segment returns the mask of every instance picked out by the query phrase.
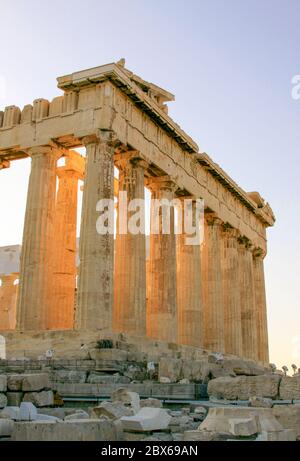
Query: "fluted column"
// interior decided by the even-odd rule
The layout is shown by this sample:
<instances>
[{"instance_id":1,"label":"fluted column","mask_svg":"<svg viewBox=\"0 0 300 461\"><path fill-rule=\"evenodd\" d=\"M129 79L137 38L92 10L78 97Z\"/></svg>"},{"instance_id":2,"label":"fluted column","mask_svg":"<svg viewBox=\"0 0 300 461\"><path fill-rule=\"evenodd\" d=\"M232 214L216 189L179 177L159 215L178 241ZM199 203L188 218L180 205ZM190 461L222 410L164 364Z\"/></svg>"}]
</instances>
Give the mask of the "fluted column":
<instances>
[{"instance_id":1,"label":"fluted column","mask_svg":"<svg viewBox=\"0 0 300 461\"><path fill-rule=\"evenodd\" d=\"M253 260L251 248L251 244L247 238L239 238L239 261L240 275L239 279L240 285L240 300L241 310L242 328L243 350L243 356L250 359L257 360L258 356L257 316L255 301L254 270L253 269Z\"/></svg>"},{"instance_id":2,"label":"fluted column","mask_svg":"<svg viewBox=\"0 0 300 461\"><path fill-rule=\"evenodd\" d=\"M100 215L98 207L101 200L107 200L107 204L112 203L112 213L114 209L114 144L112 133L102 131L98 137L92 136L83 139L87 152L85 182L83 196L79 256L80 260L78 284L78 295L76 315L76 328L84 330L100 330L112 328L113 284L114 244L113 230L102 235L96 226Z\"/></svg>"},{"instance_id":3,"label":"fluted column","mask_svg":"<svg viewBox=\"0 0 300 461\"><path fill-rule=\"evenodd\" d=\"M155 200L167 199L170 203L173 199L176 186L168 177L149 178L146 183L152 193L151 202L151 225L150 246L149 279L147 283L149 283L147 310L147 335L153 338L170 342L177 342L177 304L176 281L176 244L174 228L174 207L170 206L170 232L167 234L163 234L162 223L162 207L159 208L159 228L156 235L153 228L155 220L157 202Z\"/></svg>"},{"instance_id":4,"label":"fluted column","mask_svg":"<svg viewBox=\"0 0 300 461\"><path fill-rule=\"evenodd\" d=\"M222 221L212 214L205 213L204 243L202 246L202 270L203 298L204 316L203 320L204 334L204 347L209 350L217 352L224 352L224 309L222 295L222 283L221 260L222 251L221 242L221 229Z\"/></svg>"},{"instance_id":5,"label":"fluted column","mask_svg":"<svg viewBox=\"0 0 300 461\"><path fill-rule=\"evenodd\" d=\"M185 211L185 207L189 206L189 210L193 215L193 226L198 225L200 230L200 223L196 223L196 201L191 197L183 197L177 213L181 213L182 231L177 237L177 292L178 314L178 343L188 345L201 347L203 345L202 330L203 315L202 308L201 290L202 286L201 277L201 262L200 235L197 243L189 244L188 239L192 237L186 231L184 227L185 222L184 217Z\"/></svg>"},{"instance_id":6,"label":"fluted column","mask_svg":"<svg viewBox=\"0 0 300 461\"><path fill-rule=\"evenodd\" d=\"M15 273L7 275L0 275L1 284L0 289L0 330L14 330L16 325L16 301L17 297L18 285L14 283L19 278L19 274Z\"/></svg>"},{"instance_id":7,"label":"fluted column","mask_svg":"<svg viewBox=\"0 0 300 461\"><path fill-rule=\"evenodd\" d=\"M242 357L243 353L242 344L242 328L241 315L240 296L239 265L238 240L239 234L237 230L224 225L222 229L223 254L222 257L222 274L223 292L224 314L224 330L225 352Z\"/></svg>"},{"instance_id":8,"label":"fluted column","mask_svg":"<svg viewBox=\"0 0 300 461\"><path fill-rule=\"evenodd\" d=\"M48 324L48 328L57 330L72 329L74 325L75 297L76 273L77 275L76 262L76 236L78 187L78 180L83 179L84 171L84 158L75 152L69 152L65 159L65 166L57 167L57 175L59 179L59 183L56 202L55 213L54 228L55 242L53 248L53 287L52 306L49 311Z\"/></svg>"},{"instance_id":9,"label":"fluted column","mask_svg":"<svg viewBox=\"0 0 300 461\"><path fill-rule=\"evenodd\" d=\"M140 233L132 233L132 229L128 228L127 222L137 213L143 214L143 223L145 210L144 205L144 172L147 167L147 163L138 157L138 152L130 152L122 154L115 155L115 163L119 170L119 191L117 228L115 260L114 301L114 320L113 324L115 330L135 335L146 335L146 262L145 229L141 229ZM130 210L131 200L141 199L142 208L135 208Z\"/></svg>"},{"instance_id":10,"label":"fluted column","mask_svg":"<svg viewBox=\"0 0 300 461\"><path fill-rule=\"evenodd\" d=\"M258 360L259 360L265 363L269 363L268 329L267 322L266 292L265 289L264 264L264 257L265 255L263 251L259 249L255 249L253 253L253 267L254 273L255 295L255 300L257 316L258 354Z\"/></svg>"},{"instance_id":11,"label":"fluted column","mask_svg":"<svg viewBox=\"0 0 300 461\"><path fill-rule=\"evenodd\" d=\"M56 161L62 154L56 149L47 146L45 147L36 147L29 150L29 154L32 160L28 191L20 266L20 279L17 309L17 328L23 330L42 330L47 328L47 319L51 297L51 279L53 271L51 265L52 243L54 238L53 225L56 189Z\"/></svg>"}]
</instances>

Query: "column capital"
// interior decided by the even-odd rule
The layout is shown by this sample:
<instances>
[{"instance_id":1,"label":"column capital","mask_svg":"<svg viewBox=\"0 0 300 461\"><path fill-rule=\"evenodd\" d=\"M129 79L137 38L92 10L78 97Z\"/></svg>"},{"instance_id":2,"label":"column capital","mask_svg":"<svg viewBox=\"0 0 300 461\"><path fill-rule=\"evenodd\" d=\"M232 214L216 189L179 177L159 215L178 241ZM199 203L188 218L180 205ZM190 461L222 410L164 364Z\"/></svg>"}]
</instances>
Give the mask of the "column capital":
<instances>
[{"instance_id":1,"label":"column capital","mask_svg":"<svg viewBox=\"0 0 300 461\"><path fill-rule=\"evenodd\" d=\"M230 239L234 239L238 240L240 236L240 235L239 231L235 228L226 223L223 223L222 228L223 233L226 238Z\"/></svg>"},{"instance_id":2,"label":"column capital","mask_svg":"<svg viewBox=\"0 0 300 461\"><path fill-rule=\"evenodd\" d=\"M205 212L204 215L204 217L208 226L219 226L223 225L223 222L215 213L211 212Z\"/></svg>"},{"instance_id":3,"label":"column capital","mask_svg":"<svg viewBox=\"0 0 300 461\"><path fill-rule=\"evenodd\" d=\"M5 169L10 167L10 162L7 160L0 160L0 170Z\"/></svg>"},{"instance_id":4,"label":"column capital","mask_svg":"<svg viewBox=\"0 0 300 461\"><path fill-rule=\"evenodd\" d=\"M126 151L128 152L120 153L116 153L114 156L115 161L115 165L120 169L123 170L129 166L136 167L138 167L137 166L142 168L147 169L149 165L148 163L143 157L139 151Z\"/></svg>"},{"instance_id":5,"label":"column capital","mask_svg":"<svg viewBox=\"0 0 300 461\"><path fill-rule=\"evenodd\" d=\"M264 259L266 255L266 251L263 249L258 247L254 247L252 250L253 257L257 259L262 259L262 260Z\"/></svg>"},{"instance_id":6,"label":"column capital","mask_svg":"<svg viewBox=\"0 0 300 461\"><path fill-rule=\"evenodd\" d=\"M48 145L43 145L45 146L35 146L27 149L26 152L31 158L45 155L50 154L56 158L57 160L65 154L65 150L60 148Z\"/></svg>"},{"instance_id":7,"label":"column capital","mask_svg":"<svg viewBox=\"0 0 300 461\"><path fill-rule=\"evenodd\" d=\"M105 142L112 147L116 148L120 145L120 141L117 137L115 132L111 130L97 130L96 132L85 136L81 138L82 144L86 147L89 145L94 144L98 144L102 142Z\"/></svg>"},{"instance_id":8,"label":"column capital","mask_svg":"<svg viewBox=\"0 0 300 461\"><path fill-rule=\"evenodd\" d=\"M245 236L239 236L238 239L239 244L244 247L245 247L245 249L251 250L251 249L253 246L252 242Z\"/></svg>"},{"instance_id":9,"label":"column capital","mask_svg":"<svg viewBox=\"0 0 300 461\"><path fill-rule=\"evenodd\" d=\"M147 178L145 183L146 187L150 189L152 193L153 192L160 190L167 190L173 192L175 192L178 187L174 180L169 176L168 175L164 175L164 176L155 177L151 177Z\"/></svg>"}]
</instances>

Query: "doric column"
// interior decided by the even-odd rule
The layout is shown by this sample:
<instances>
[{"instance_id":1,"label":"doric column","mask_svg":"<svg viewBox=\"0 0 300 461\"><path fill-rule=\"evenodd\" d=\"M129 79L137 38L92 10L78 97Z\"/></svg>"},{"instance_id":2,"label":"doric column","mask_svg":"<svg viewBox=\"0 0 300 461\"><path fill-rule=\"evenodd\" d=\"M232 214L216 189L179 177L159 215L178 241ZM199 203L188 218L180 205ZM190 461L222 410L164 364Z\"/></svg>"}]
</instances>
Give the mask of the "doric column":
<instances>
[{"instance_id":1,"label":"doric column","mask_svg":"<svg viewBox=\"0 0 300 461\"><path fill-rule=\"evenodd\" d=\"M240 296L239 265L238 240L239 234L237 230L231 227L224 225L222 229L222 240L223 244L222 267L223 298L224 308L224 330L225 352L242 357L243 353L242 344L242 330L241 315Z\"/></svg>"},{"instance_id":2,"label":"doric column","mask_svg":"<svg viewBox=\"0 0 300 461\"><path fill-rule=\"evenodd\" d=\"M146 183L147 187L151 190L152 194L151 201L151 224L150 245L149 278L147 282L149 284L147 310L147 335L153 338L170 342L177 342L177 304L176 281L176 244L174 226L174 207L166 205L162 207L158 207L158 200L165 199L169 204L173 199L176 186L168 176L154 178L149 178ZM170 214L170 225L168 233L163 233L162 223L163 209L165 211L169 208ZM159 224L156 230L156 223Z\"/></svg>"},{"instance_id":3,"label":"doric column","mask_svg":"<svg viewBox=\"0 0 300 461\"><path fill-rule=\"evenodd\" d=\"M201 260L200 237L192 244L188 241L192 236L186 232L185 225L186 223L184 217L185 211L189 206L189 210L193 215L193 226L198 225L200 230L200 222L196 224L196 201L191 197L181 197L181 207L178 208L178 214L181 214L182 232L177 237L177 292L178 314L178 343L188 345L201 347L203 345L202 330L202 323L203 319L201 290L202 286L201 277Z\"/></svg>"},{"instance_id":4,"label":"doric column","mask_svg":"<svg viewBox=\"0 0 300 461\"><path fill-rule=\"evenodd\" d=\"M17 297L18 285L14 283L19 278L19 274L15 273L7 275L1 275L0 278L1 282L0 291L0 330L14 330L16 325L16 301Z\"/></svg>"},{"instance_id":5,"label":"doric column","mask_svg":"<svg viewBox=\"0 0 300 461\"><path fill-rule=\"evenodd\" d=\"M255 360L258 360L257 327L257 315L255 303L254 270L253 272L253 260L251 248L251 244L247 238L239 238L239 263L240 275L239 279L240 287L240 300L241 310L242 328L243 350L243 357Z\"/></svg>"},{"instance_id":6,"label":"doric column","mask_svg":"<svg viewBox=\"0 0 300 461\"><path fill-rule=\"evenodd\" d=\"M78 297L76 315L76 328L83 330L100 330L112 328L113 284L114 244L113 228L105 234L100 232L97 223L101 212L112 204L112 214L114 209L114 154L115 146L112 132L101 131L99 137L90 136L83 139L87 152L85 182L83 196L79 256L80 260L78 284Z\"/></svg>"},{"instance_id":7,"label":"doric column","mask_svg":"<svg viewBox=\"0 0 300 461\"><path fill-rule=\"evenodd\" d=\"M144 172L147 167L147 163L139 157L139 152L129 152L115 155L115 164L119 170L118 210L115 261L114 298L114 306L113 325L115 330L135 335L146 335L146 260L145 231L144 227L139 233L132 233L135 231L128 226L130 220L137 212L139 216L143 215L137 224L139 226L144 223L145 219L144 194ZM141 207L136 208L132 200L141 199Z\"/></svg>"},{"instance_id":8,"label":"doric column","mask_svg":"<svg viewBox=\"0 0 300 461\"><path fill-rule=\"evenodd\" d=\"M224 310L222 296L222 283L221 260L222 251L221 242L221 229L222 221L212 214L206 212L205 216L204 237L204 243L202 246L202 272L203 294L203 300L204 316L203 320L204 336L204 347L209 350L217 352L224 352Z\"/></svg>"},{"instance_id":9,"label":"doric column","mask_svg":"<svg viewBox=\"0 0 300 461\"><path fill-rule=\"evenodd\" d=\"M255 300L257 316L258 352L258 360L259 360L265 363L269 363L268 331L267 320L266 294L265 289L264 264L264 260L265 254L262 250L257 248L253 253L253 267L254 273L255 295Z\"/></svg>"},{"instance_id":10,"label":"doric column","mask_svg":"<svg viewBox=\"0 0 300 461\"><path fill-rule=\"evenodd\" d=\"M48 323L48 328L54 330L72 329L74 325L75 293L76 275L76 235L77 213L78 183L78 179L83 179L85 163L84 158L77 153L69 151L65 159L65 166L57 167L57 175L59 179L55 211L54 230L55 240L53 248L53 286L52 307L49 312Z\"/></svg>"},{"instance_id":11,"label":"doric column","mask_svg":"<svg viewBox=\"0 0 300 461\"><path fill-rule=\"evenodd\" d=\"M31 172L29 182L23 237L20 267L20 279L17 309L17 328L21 330L42 330L47 328L47 319L49 307L51 303L51 279L53 271L51 266L52 244L55 237L53 231L53 225L56 189L56 160L63 154L56 149L45 146L30 149L29 154L31 158Z\"/></svg>"}]
</instances>

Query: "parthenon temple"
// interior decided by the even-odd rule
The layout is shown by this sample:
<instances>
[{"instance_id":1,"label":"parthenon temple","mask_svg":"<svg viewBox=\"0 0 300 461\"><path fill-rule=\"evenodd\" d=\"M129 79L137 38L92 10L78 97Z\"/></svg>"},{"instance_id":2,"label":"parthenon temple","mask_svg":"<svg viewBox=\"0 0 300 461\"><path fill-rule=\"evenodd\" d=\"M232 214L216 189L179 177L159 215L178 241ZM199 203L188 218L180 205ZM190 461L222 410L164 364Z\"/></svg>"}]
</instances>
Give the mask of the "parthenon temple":
<instances>
[{"instance_id":1,"label":"parthenon temple","mask_svg":"<svg viewBox=\"0 0 300 461\"><path fill-rule=\"evenodd\" d=\"M258 192L245 192L169 117L167 103L175 98L166 90L144 80L126 69L123 61L117 62L63 76L57 79L61 94L52 100L37 99L22 109L14 105L5 108L0 114L0 168L3 175L13 162L31 157L31 164L22 242L20 260L16 267L1 265L1 259L5 253L0 251L0 333L9 341L17 337L23 350L22 341L39 333L49 335L63 331L67 342L68 332L74 331L83 336L88 334L106 337L116 332L233 355L267 363L269 359L264 269L264 258L267 252L266 228L273 225L275 220L272 210ZM172 227L170 234L129 234L98 233L96 226L98 217L97 204L100 199L113 200L122 191L128 193L128 200L145 198L145 187L154 198L203 200L204 206L204 240L198 245L185 245L183 235L176 235ZM81 186L83 192L80 233L77 227L78 195ZM77 151L85 147L85 155Z\"/></svg>"}]
</instances>

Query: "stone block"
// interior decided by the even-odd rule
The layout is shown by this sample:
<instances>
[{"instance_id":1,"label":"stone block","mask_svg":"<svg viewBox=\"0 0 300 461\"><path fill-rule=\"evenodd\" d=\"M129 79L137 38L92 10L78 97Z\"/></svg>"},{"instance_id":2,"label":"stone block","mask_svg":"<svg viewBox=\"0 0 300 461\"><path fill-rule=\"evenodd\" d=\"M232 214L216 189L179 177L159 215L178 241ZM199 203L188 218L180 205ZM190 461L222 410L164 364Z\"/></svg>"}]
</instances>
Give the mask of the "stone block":
<instances>
[{"instance_id":1,"label":"stone block","mask_svg":"<svg viewBox=\"0 0 300 461\"><path fill-rule=\"evenodd\" d=\"M275 405L273 408L273 414L284 429L290 429L295 431L296 437L300 437L300 405Z\"/></svg>"},{"instance_id":2,"label":"stone block","mask_svg":"<svg viewBox=\"0 0 300 461\"><path fill-rule=\"evenodd\" d=\"M16 374L12 374L14 375L8 375L7 378L7 385L8 391L20 391L22 390L22 386L24 375Z\"/></svg>"},{"instance_id":3,"label":"stone block","mask_svg":"<svg viewBox=\"0 0 300 461\"><path fill-rule=\"evenodd\" d=\"M0 393L2 392L6 392L7 390L7 376L5 375L1 375L0 373Z\"/></svg>"},{"instance_id":4,"label":"stone block","mask_svg":"<svg viewBox=\"0 0 300 461\"><path fill-rule=\"evenodd\" d=\"M279 395L280 399L285 400L292 399L290 400L295 400L300 399L300 377L296 376L296 377L283 376L281 380L279 391Z\"/></svg>"},{"instance_id":5,"label":"stone block","mask_svg":"<svg viewBox=\"0 0 300 461\"><path fill-rule=\"evenodd\" d=\"M126 376L114 375L104 375L99 373L93 372L91 372L87 379L87 382L93 384L127 384L131 382L130 378Z\"/></svg>"},{"instance_id":6,"label":"stone block","mask_svg":"<svg viewBox=\"0 0 300 461\"><path fill-rule=\"evenodd\" d=\"M6 393L7 399L7 405L10 406L20 406L21 403L23 399L23 392L8 392Z\"/></svg>"},{"instance_id":7,"label":"stone block","mask_svg":"<svg viewBox=\"0 0 300 461\"><path fill-rule=\"evenodd\" d=\"M279 375L271 374L266 375L254 376L241 376L233 378L231 377L222 377L211 380L208 384L208 395L218 398L232 400L248 400L252 395L263 397L271 398L275 399L278 394L279 385L281 378Z\"/></svg>"},{"instance_id":8,"label":"stone block","mask_svg":"<svg viewBox=\"0 0 300 461\"><path fill-rule=\"evenodd\" d=\"M134 413L132 409L120 402L114 402L104 401L98 406L93 408L91 415L91 417L96 418L101 418L99 417L105 416L112 420L115 420L120 418L123 416L132 416Z\"/></svg>"},{"instance_id":9,"label":"stone block","mask_svg":"<svg viewBox=\"0 0 300 461\"><path fill-rule=\"evenodd\" d=\"M216 434L217 433L213 432L198 430L189 430L184 432L183 437L183 441L199 441L203 442L208 441L214 441L218 439Z\"/></svg>"},{"instance_id":10,"label":"stone block","mask_svg":"<svg viewBox=\"0 0 300 461\"><path fill-rule=\"evenodd\" d=\"M140 399L139 395L135 392L130 391L124 388L119 388L112 393L111 397L111 401L114 402L121 402L126 405L131 407L130 408L134 411L132 412L136 413L139 411L140 407Z\"/></svg>"},{"instance_id":11,"label":"stone block","mask_svg":"<svg viewBox=\"0 0 300 461\"><path fill-rule=\"evenodd\" d=\"M18 420L19 418L20 408L17 406L6 406L2 411L0 415L0 417L5 417L9 418L13 420Z\"/></svg>"},{"instance_id":12,"label":"stone block","mask_svg":"<svg viewBox=\"0 0 300 461\"><path fill-rule=\"evenodd\" d=\"M35 392L31 392L25 393L23 398L23 402L29 402L33 403L36 407L43 407L52 406L54 403L54 396L53 391L49 390L47 391Z\"/></svg>"},{"instance_id":13,"label":"stone block","mask_svg":"<svg viewBox=\"0 0 300 461\"><path fill-rule=\"evenodd\" d=\"M35 421L37 418L37 410L35 406L30 402L22 402L20 406L18 417L18 421Z\"/></svg>"},{"instance_id":14,"label":"stone block","mask_svg":"<svg viewBox=\"0 0 300 461\"><path fill-rule=\"evenodd\" d=\"M235 407L214 407L209 409L208 414L204 421L200 424L199 429L214 432L231 434L229 420L234 419L255 419L257 424L257 432L266 431L277 431L283 429L274 416L271 409L267 408L236 407Z\"/></svg>"},{"instance_id":15,"label":"stone block","mask_svg":"<svg viewBox=\"0 0 300 461\"><path fill-rule=\"evenodd\" d=\"M13 441L95 441L116 441L116 429L112 422L107 420L96 420L90 419L88 420L82 420L58 422L50 421L39 421L23 423L15 423L12 438Z\"/></svg>"},{"instance_id":16,"label":"stone block","mask_svg":"<svg viewBox=\"0 0 300 461\"><path fill-rule=\"evenodd\" d=\"M53 375L53 378L54 382L67 383L85 383L87 378L87 372L85 371L69 370L56 370Z\"/></svg>"},{"instance_id":17,"label":"stone block","mask_svg":"<svg viewBox=\"0 0 300 461\"><path fill-rule=\"evenodd\" d=\"M251 436L258 433L258 430L256 421L254 417L252 418L235 418L229 419L229 429L230 433L236 436Z\"/></svg>"},{"instance_id":18,"label":"stone block","mask_svg":"<svg viewBox=\"0 0 300 461\"><path fill-rule=\"evenodd\" d=\"M0 408L3 408L7 406L7 398L5 394L4 393L0 393Z\"/></svg>"},{"instance_id":19,"label":"stone block","mask_svg":"<svg viewBox=\"0 0 300 461\"><path fill-rule=\"evenodd\" d=\"M132 431L141 432L167 429L171 421L171 417L166 410L158 408L154 408L144 407L138 413L133 416L125 416L121 418L122 425L125 431Z\"/></svg>"},{"instance_id":20,"label":"stone block","mask_svg":"<svg viewBox=\"0 0 300 461\"><path fill-rule=\"evenodd\" d=\"M38 374L28 374L24 375L23 381L22 384L22 391L25 392L32 392L39 391L45 389L51 389L50 381L49 379L49 375L45 373L40 373Z\"/></svg>"},{"instance_id":21,"label":"stone block","mask_svg":"<svg viewBox=\"0 0 300 461\"><path fill-rule=\"evenodd\" d=\"M159 374L159 380L161 383L161 378L169 378L171 383L172 382L174 383L179 381L182 377L182 360L169 358L165 357L167 358L161 358L159 362L158 372Z\"/></svg>"},{"instance_id":22,"label":"stone block","mask_svg":"<svg viewBox=\"0 0 300 461\"><path fill-rule=\"evenodd\" d=\"M0 437L10 437L12 434L14 425L14 421L10 419L0 419Z\"/></svg>"}]
</instances>

